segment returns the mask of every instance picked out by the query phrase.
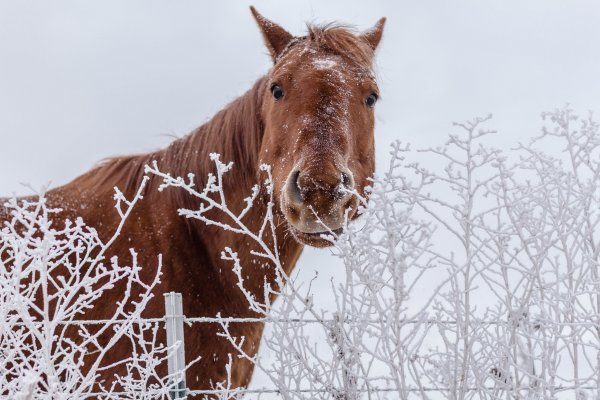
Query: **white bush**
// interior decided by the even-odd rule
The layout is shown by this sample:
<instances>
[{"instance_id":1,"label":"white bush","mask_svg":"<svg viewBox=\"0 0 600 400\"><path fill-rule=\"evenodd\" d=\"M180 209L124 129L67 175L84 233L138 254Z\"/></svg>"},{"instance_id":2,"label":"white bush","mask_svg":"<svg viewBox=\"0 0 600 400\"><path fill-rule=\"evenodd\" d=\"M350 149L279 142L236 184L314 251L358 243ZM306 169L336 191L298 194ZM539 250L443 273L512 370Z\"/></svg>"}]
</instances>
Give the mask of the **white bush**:
<instances>
[{"instance_id":1,"label":"white bush","mask_svg":"<svg viewBox=\"0 0 600 400\"><path fill-rule=\"evenodd\" d=\"M278 284L287 282L275 306L260 303L246 291L235 249L225 249L223 258L231 261L252 310L262 313L270 326L263 341L272 358L251 357L242 351L241 339L231 336L226 320L222 323L223 333L240 352L232 356L250 358L283 398L311 399L406 398L512 398L539 399L600 397L600 279L600 134L591 116L581 120L567 108L542 115L549 124L533 142L506 153L486 146L486 137L495 132L484 128L490 117L455 125L458 130L444 146L414 152L399 143L393 145L389 170L374 179L368 206L363 198L362 222L351 224L339 238L330 237L345 267L345 277L335 287L336 310L319 310L309 286L306 290L285 274L274 251L229 210L223 195L214 201L210 193L222 193L222 177L231 167L213 157L218 172L204 191L196 191L191 182L161 173L155 165L147 171L162 176L165 186L179 186L203 200L201 210L181 210L181 214L208 222L204 212L215 208L230 214L232 225L222 227L246 236L260 245L261 255L277 272ZM554 157L539 149L560 147L562 152ZM268 228L273 222L269 213L263 226ZM314 323L321 327L322 335L315 335ZM235 391L228 391L222 398L234 398Z\"/></svg>"},{"instance_id":2,"label":"white bush","mask_svg":"<svg viewBox=\"0 0 600 400\"><path fill-rule=\"evenodd\" d=\"M59 225L53 218L60 210L49 208L43 195L37 200L11 200L5 205L12 217L0 229L0 397L8 399L82 399L95 396L94 392L102 392L101 398L114 399L138 399L167 398L168 378L156 376L156 366L165 360L172 350L156 342L156 333L161 324L141 321L141 313L150 299L160 277L160 258L156 276L152 282L143 282L138 275L141 267L136 264L136 253L131 249L133 265L121 266L116 258L109 259L110 246L119 234L125 220L138 200L146 183L145 177L134 199L128 202L118 190L115 197L121 222L113 236L106 242L101 241L96 231L79 219ZM87 309L97 306L98 301L106 291L112 289L117 282L124 282L126 289L116 304L114 314L106 321L80 321ZM117 343L127 339L135 351L116 364L106 365L105 357ZM114 382L107 388L98 381L100 372L124 364L127 374L115 376ZM111 339L107 344L100 345L99 338L109 330ZM139 285L141 294L133 297L131 289Z\"/></svg>"}]
</instances>

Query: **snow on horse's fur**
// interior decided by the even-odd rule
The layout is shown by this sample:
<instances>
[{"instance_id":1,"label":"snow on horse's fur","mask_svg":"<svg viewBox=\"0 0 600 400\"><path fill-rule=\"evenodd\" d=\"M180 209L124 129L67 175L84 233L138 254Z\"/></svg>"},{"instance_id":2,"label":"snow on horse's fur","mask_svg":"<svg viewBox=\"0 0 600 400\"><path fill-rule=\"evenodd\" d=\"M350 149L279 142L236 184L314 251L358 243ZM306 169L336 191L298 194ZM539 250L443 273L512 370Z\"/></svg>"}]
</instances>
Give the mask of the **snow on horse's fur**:
<instances>
[{"instance_id":1,"label":"snow on horse's fur","mask_svg":"<svg viewBox=\"0 0 600 400\"><path fill-rule=\"evenodd\" d=\"M381 38L384 18L374 28L361 34L339 25L309 26L307 36L295 37L251 8L274 63L273 68L243 95L229 104L206 123L164 149L148 154L111 158L67 184L49 191L46 198L50 206L63 208L59 220L80 216L105 239L113 233L120 218L114 210L113 187L118 187L131 199L144 174L144 166L156 160L160 169L175 176L186 176L189 171L195 173L197 187L202 187L213 166L208 155L216 151L225 162L234 161L234 167L225 180L225 191L232 209L241 210L252 186L261 179L258 166L264 162L272 166L274 186L276 234L281 262L288 273L294 268L304 245L323 246L328 244L315 233L304 233L299 228L297 207L286 203L285 193L291 176L297 170L303 183L301 196L318 215L327 215L337 197L335 191L343 169L352 175L354 188L363 195L367 180L374 172L374 118L372 104L366 104L365 99L378 93L372 70L374 52ZM198 208L197 201L182 190L171 188L159 192L160 177L153 176L142 199L136 206L110 251L125 264L130 260L130 248L136 248L143 279L149 280L155 274L158 254L163 254L163 277L146 312L146 318L163 316L163 292L174 291L183 293L184 314L190 317L222 315L240 317L257 316L248 310L246 299L236 286L237 280L228 263L220 259L221 250L227 245L237 251L242 262L245 283L260 301L265 280L273 282L273 272L252 256L253 246L243 237L231 232L178 216L178 208ZM227 353L236 353L227 340L217 336L218 325L206 323L185 327L186 360L202 357L187 373L189 386L194 389L205 389L226 378ZM249 355L257 352L263 329L263 323L239 323L231 325L231 332L238 337L245 337L244 348ZM102 319L111 314L114 303L123 287L117 287L85 315L85 319ZM252 374L253 364L233 356L232 386L247 386ZM267 200L262 200L243 221L258 231ZM111 352L109 363L127 356L128 344L123 342ZM345 204L355 215L357 203L351 199ZM274 86L282 90L279 100L274 97ZM110 380L114 371L107 371L103 379ZM212 217L216 220L224 217L215 213Z\"/></svg>"}]
</instances>

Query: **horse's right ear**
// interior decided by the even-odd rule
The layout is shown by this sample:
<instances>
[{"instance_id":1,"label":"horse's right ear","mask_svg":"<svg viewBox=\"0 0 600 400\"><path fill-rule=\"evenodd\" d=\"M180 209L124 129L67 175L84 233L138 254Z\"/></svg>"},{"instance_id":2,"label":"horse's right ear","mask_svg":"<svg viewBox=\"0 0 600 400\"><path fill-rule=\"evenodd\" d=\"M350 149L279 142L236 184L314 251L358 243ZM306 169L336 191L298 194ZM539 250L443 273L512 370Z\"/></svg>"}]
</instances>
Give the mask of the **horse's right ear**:
<instances>
[{"instance_id":1,"label":"horse's right ear","mask_svg":"<svg viewBox=\"0 0 600 400\"><path fill-rule=\"evenodd\" d=\"M261 31L266 44L273 60L275 62L277 58L294 38L291 34L281 27L264 17L252 6L249 7Z\"/></svg>"},{"instance_id":2,"label":"horse's right ear","mask_svg":"<svg viewBox=\"0 0 600 400\"><path fill-rule=\"evenodd\" d=\"M382 37L384 26L387 18L383 17L376 23L374 27L369 30L361 35L362 39L366 41L373 50L377 50L376 49L380 42Z\"/></svg>"}]
</instances>

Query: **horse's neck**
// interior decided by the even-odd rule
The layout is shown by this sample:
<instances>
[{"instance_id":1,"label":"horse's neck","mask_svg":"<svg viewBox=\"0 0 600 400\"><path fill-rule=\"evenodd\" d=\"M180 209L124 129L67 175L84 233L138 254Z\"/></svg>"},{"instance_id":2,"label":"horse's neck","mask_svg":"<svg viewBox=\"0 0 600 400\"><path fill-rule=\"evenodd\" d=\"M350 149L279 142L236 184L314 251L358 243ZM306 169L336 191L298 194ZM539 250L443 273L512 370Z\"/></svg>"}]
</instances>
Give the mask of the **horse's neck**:
<instances>
[{"instance_id":1,"label":"horse's neck","mask_svg":"<svg viewBox=\"0 0 600 400\"><path fill-rule=\"evenodd\" d=\"M233 161L233 168L224 175L224 192L230 208L234 213L240 212L246 205L245 199L251 194L252 187L265 177L258 172L259 152L263 134L263 126L261 118L262 93L267 80L263 77L247 93L235 100L206 123L180 142L174 142L163 154L163 164L168 166L165 171L177 176L186 176L189 171L195 173L197 186L201 188L205 185L207 175L215 172L215 165L210 160L209 153L219 153L224 164ZM230 230L207 226L199 221L188 220L190 234L195 234L218 259L223 247L229 247L239 253L243 268L254 269L244 271L247 276L256 275L246 283L253 286L251 290L261 294L265 276L265 269L255 269L265 262L250 254L251 250L262 252L259 246L248 237ZM293 268L303 247L287 232L286 223L276 208L274 217L275 235L280 261L288 273ZM268 196L258 196L252 209L242 221L253 233L258 233L260 229L267 210ZM198 200L180 191L171 191L174 207L193 209L198 208ZM223 214L215 213L212 217L231 223L230 219ZM227 268L221 260L214 260L215 268ZM266 238L267 245L273 246L272 238Z\"/></svg>"},{"instance_id":2,"label":"horse's neck","mask_svg":"<svg viewBox=\"0 0 600 400\"><path fill-rule=\"evenodd\" d=\"M173 176L187 177L189 173L194 173L196 188L203 188L207 183L208 175L215 175L216 167L211 158L211 153L218 153L223 163L233 162L233 168L224 175L223 187L227 198L231 200L231 207L236 211L243 203L242 199L248 196L253 185L257 183L259 152L263 134L263 127L261 115L262 94L266 80L262 78L257 81L250 90L230 103L207 122L186 136L174 141L166 148L155 153L143 156L142 164L157 161L160 170ZM182 189L173 189L168 191L167 195L174 208L194 208L198 206L198 199L188 194ZM152 181L149 191L158 202L165 201L165 197L156 190L161 182L157 177L151 177Z\"/></svg>"},{"instance_id":3,"label":"horse's neck","mask_svg":"<svg viewBox=\"0 0 600 400\"><path fill-rule=\"evenodd\" d=\"M149 154L112 159L65 186L54 190L50 194L56 207L71 208L68 214L83 216L85 221L102 225L105 235L110 235L117 222L112 199L115 187L119 187L130 199L135 192L144 174L144 166L156 160L161 171L176 176L186 177L190 172L196 176L196 187L203 188L209 173L215 173L215 164L210 160L209 153L219 153L223 162L234 162L233 169L224 176L224 190L232 211L239 212L245 205L244 198L250 195L252 186L258 182L258 155L262 138L261 105L265 82L263 77L246 94L235 100L206 123L187 136L175 141L165 149ZM127 234L133 242L146 239L139 234L141 221L170 237L157 238L166 246L173 245L171 237L178 237L177 247L184 246L205 254L197 254L198 259L211 259L211 265L202 268L229 269L228 265L220 259L220 253L226 246L238 252L249 275L254 275L251 290L259 294L264 282L265 270L254 266L263 264L250 254L251 250L261 251L257 247L248 245L249 238L228 230L208 226L201 222L177 216L177 210L183 208L196 210L200 201L179 188L172 188L161 192L157 189L162 180L154 175L144 194L144 198L132 213L136 224L128 224L130 230ZM293 268L302 248L287 232L282 217L276 213L275 217L276 233L280 260L288 273ZM254 234L258 232L267 209L267 200L259 195L253 210L244 219L244 223ZM224 284L235 287L237 277L223 273ZM227 217L214 213L210 215L217 220ZM111 215L116 219L108 224L106 218Z\"/></svg>"},{"instance_id":4,"label":"horse's neck","mask_svg":"<svg viewBox=\"0 0 600 400\"><path fill-rule=\"evenodd\" d=\"M247 93L235 100L206 123L187 136L175 142L162 152L158 167L174 176L185 176L190 172L194 172L197 187L204 187L208 174L215 174L215 165L210 159L210 153L218 153L222 162L227 163L233 161L233 168L224 175L223 187L229 208L236 214L246 206L245 200L251 193L252 186L260 182L261 176L258 170L259 152L263 134L263 126L261 118L262 95L267 79L261 78ZM255 269L263 263L250 254L250 250L262 252L256 243L249 245L249 238L233 231L207 226L203 222L187 219L188 230L195 240L204 242L197 248L208 248L217 259L223 248L228 247L239 253L243 268ZM282 217L276 209L274 218L275 234L280 260L288 273L293 268L302 249L301 245L290 236ZM254 234L259 232L267 210L268 197L260 195L256 200L253 208L242 221ZM169 191L173 208L197 209L199 200L177 188ZM264 268L245 272L248 276L257 275L248 283L257 294L261 294L265 276ZM210 216L223 221L232 222L224 214L215 213ZM213 267L220 270L226 264L219 260L215 260ZM267 240L268 245L273 246L272 240ZM155 201L161 201L159 193Z\"/></svg>"}]
</instances>

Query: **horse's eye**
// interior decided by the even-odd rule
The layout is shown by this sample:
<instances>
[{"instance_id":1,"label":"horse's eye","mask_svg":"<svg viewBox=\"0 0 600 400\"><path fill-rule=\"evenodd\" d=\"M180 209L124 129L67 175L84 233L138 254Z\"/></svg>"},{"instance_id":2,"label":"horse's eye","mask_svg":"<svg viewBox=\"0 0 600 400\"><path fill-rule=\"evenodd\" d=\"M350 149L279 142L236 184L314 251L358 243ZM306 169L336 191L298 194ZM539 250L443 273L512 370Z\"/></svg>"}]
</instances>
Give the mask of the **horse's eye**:
<instances>
[{"instance_id":1,"label":"horse's eye","mask_svg":"<svg viewBox=\"0 0 600 400\"><path fill-rule=\"evenodd\" d=\"M279 100L283 97L284 93L282 88L281 87L277 85L273 85L271 88L271 90L272 94L275 99L275 100Z\"/></svg>"},{"instance_id":2,"label":"horse's eye","mask_svg":"<svg viewBox=\"0 0 600 400\"><path fill-rule=\"evenodd\" d=\"M378 95L374 92L373 92L367 96L365 100L367 106L369 107L373 107L377 101L378 99Z\"/></svg>"}]
</instances>

